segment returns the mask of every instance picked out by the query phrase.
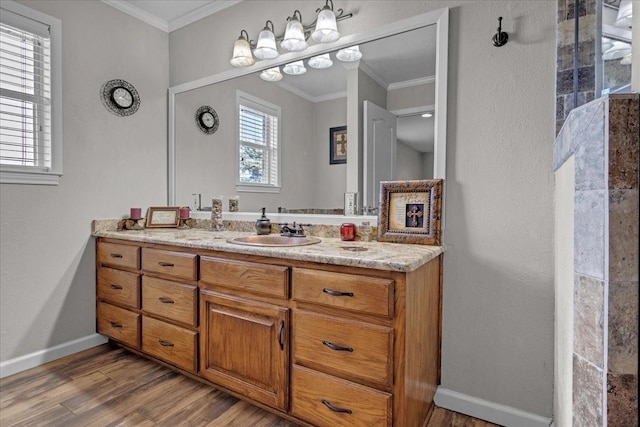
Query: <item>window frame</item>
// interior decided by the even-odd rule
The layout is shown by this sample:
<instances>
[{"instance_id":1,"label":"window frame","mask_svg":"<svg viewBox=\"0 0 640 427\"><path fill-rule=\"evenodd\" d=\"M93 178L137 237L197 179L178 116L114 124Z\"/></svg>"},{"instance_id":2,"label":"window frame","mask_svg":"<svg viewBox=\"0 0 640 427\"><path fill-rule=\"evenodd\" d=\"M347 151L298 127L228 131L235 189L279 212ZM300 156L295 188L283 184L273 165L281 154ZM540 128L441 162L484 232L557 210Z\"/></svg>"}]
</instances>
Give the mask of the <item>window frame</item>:
<instances>
[{"instance_id":1,"label":"window frame","mask_svg":"<svg viewBox=\"0 0 640 427\"><path fill-rule=\"evenodd\" d=\"M281 107L237 89L236 95L235 134L236 145L235 154L235 163L236 191L241 192L279 193L281 189L281 169L282 149L283 145L281 136L282 132L282 116ZM277 149L276 147L277 159L274 165L277 169L275 184L265 183L251 183L241 182L240 177L240 149L243 145L240 140L239 130L240 122L240 106L242 105L276 117L278 122L276 135L277 139ZM268 168L272 168L271 159L270 155Z\"/></svg>"},{"instance_id":2,"label":"window frame","mask_svg":"<svg viewBox=\"0 0 640 427\"><path fill-rule=\"evenodd\" d=\"M0 8L21 16L30 20L39 22L48 26L50 34L51 76L50 86L51 90L51 166L48 171L37 167L24 166L0 165L0 184L25 184L48 185L59 185L59 179L63 174L63 145L62 116L63 112L62 91L62 21L59 19L17 3L11 0L3 0ZM6 17L3 21L8 23Z\"/></svg>"}]
</instances>

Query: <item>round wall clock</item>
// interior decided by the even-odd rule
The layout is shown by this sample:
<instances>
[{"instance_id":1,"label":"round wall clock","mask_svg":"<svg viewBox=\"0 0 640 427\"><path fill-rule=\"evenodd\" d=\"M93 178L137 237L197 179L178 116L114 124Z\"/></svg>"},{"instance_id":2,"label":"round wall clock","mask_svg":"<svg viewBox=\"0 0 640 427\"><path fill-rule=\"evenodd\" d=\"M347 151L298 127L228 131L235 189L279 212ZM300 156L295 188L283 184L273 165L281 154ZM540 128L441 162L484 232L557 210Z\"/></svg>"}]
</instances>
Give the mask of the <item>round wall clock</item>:
<instances>
[{"instance_id":1,"label":"round wall clock","mask_svg":"<svg viewBox=\"0 0 640 427\"><path fill-rule=\"evenodd\" d=\"M108 81L103 84L100 90L100 94L102 102L106 109L117 116L128 116L134 114L138 109L140 105L140 97L136 89L129 83L121 79L114 79Z\"/></svg>"},{"instance_id":2,"label":"round wall clock","mask_svg":"<svg viewBox=\"0 0 640 427\"><path fill-rule=\"evenodd\" d=\"M215 110L209 106L201 106L197 111L195 116L195 120L197 125L202 132L206 134L212 134L216 132L219 126L219 119L217 114Z\"/></svg>"}]
</instances>

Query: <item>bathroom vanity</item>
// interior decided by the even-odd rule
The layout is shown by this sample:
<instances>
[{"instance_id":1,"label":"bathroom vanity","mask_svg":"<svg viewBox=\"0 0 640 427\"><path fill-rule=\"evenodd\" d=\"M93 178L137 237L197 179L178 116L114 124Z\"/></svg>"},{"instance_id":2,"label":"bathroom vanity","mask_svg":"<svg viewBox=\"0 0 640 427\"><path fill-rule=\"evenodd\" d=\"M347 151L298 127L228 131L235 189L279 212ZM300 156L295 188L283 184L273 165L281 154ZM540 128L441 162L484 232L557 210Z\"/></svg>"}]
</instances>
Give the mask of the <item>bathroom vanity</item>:
<instances>
[{"instance_id":1,"label":"bathroom vanity","mask_svg":"<svg viewBox=\"0 0 640 427\"><path fill-rule=\"evenodd\" d=\"M424 426L432 411L434 393L439 382L441 321L441 247L371 242L343 242L338 239L324 239L318 244L294 247L249 247L226 242L230 238L244 233L173 229L132 231L95 231L97 276L97 331L127 348L302 425L319 426Z\"/></svg>"}]
</instances>

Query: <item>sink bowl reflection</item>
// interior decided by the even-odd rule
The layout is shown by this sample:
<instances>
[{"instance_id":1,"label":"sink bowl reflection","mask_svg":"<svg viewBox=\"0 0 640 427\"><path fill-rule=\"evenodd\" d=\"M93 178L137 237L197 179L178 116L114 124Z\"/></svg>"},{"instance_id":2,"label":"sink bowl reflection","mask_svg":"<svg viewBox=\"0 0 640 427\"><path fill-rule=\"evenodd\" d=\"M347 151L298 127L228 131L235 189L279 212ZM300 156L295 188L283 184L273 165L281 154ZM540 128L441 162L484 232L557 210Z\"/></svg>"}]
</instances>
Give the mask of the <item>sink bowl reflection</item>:
<instances>
[{"instance_id":1,"label":"sink bowl reflection","mask_svg":"<svg viewBox=\"0 0 640 427\"><path fill-rule=\"evenodd\" d=\"M320 238L305 236L307 237L298 237L275 235L253 235L249 236L236 237L227 239L227 242L235 244L252 246L273 247L288 247L308 245L315 244L321 242Z\"/></svg>"}]
</instances>

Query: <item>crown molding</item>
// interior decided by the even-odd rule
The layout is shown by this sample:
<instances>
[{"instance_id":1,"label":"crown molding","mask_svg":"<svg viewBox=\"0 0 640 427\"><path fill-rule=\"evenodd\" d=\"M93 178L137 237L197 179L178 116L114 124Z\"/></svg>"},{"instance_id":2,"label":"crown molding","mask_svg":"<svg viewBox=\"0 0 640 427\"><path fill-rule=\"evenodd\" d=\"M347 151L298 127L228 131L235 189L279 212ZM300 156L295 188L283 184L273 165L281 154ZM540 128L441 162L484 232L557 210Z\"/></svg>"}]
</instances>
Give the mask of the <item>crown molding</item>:
<instances>
[{"instance_id":1,"label":"crown molding","mask_svg":"<svg viewBox=\"0 0 640 427\"><path fill-rule=\"evenodd\" d=\"M135 6L129 2L124 0L100 0L100 1L125 13L146 23L167 33L174 31L215 13L242 2L243 0L217 0L192 11L182 16L167 22L150 13Z\"/></svg>"}]
</instances>

